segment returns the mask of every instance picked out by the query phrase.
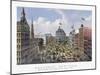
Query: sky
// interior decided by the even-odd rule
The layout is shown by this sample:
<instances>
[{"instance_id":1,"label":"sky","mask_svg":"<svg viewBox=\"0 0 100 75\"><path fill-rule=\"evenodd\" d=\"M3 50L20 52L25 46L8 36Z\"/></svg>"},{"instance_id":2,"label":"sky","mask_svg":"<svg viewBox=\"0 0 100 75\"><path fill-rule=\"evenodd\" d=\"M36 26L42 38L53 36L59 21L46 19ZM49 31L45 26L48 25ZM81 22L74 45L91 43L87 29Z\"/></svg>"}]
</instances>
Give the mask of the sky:
<instances>
[{"instance_id":1,"label":"sky","mask_svg":"<svg viewBox=\"0 0 100 75\"><path fill-rule=\"evenodd\" d=\"M54 36L55 36L55 32L56 32L59 26L65 31L66 35L69 35L69 32L73 29L71 29L74 24L74 27L76 31L80 28L81 24L84 24L84 26L89 27L91 27L92 23L92 11L84 10L78 10L64 9L60 9L44 8L38 8L24 7L26 15L26 18L29 25L31 25L33 19L33 22L35 35L43 35L49 33L50 33ZM17 21L19 21L21 16L22 8L23 7L17 7ZM80 18L84 18L85 19L84 21ZM59 24L61 23L62 25Z\"/></svg>"}]
</instances>

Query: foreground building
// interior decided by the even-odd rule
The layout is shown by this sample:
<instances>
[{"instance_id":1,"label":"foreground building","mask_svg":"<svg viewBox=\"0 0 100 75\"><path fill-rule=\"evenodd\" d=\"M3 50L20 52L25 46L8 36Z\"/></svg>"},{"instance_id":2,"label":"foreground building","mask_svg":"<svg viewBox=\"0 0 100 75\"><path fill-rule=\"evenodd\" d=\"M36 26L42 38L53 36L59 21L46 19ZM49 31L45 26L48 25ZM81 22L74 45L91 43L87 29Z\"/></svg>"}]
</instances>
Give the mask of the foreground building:
<instances>
[{"instance_id":1,"label":"foreground building","mask_svg":"<svg viewBox=\"0 0 100 75\"><path fill-rule=\"evenodd\" d=\"M92 32L91 28L85 27L84 26L83 24L82 24L79 30L79 49L83 51L84 51L84 52L89 58L91 61L92 53Z\"/></svg>"},{"instance_id":2,"label":"foreground building","mask_svg":"<svg viewBox=\"0 0 100 75\"><path fill-rule=\"evenodd\" d=\"M17 22L17 64L24 64L30 62L29 58L30 42L30 29L26 19L25 14L24 7L22 10L20 21ZM27 61L28 59L29 61Z\"/></svg>"},{"instance_id":3,"label":"foreground building","mask_svg":"<svg viewBox=\"0 0 100 75\"><path fill-rule=\"evenodd\" d=\"M41 38L35 38L34 33L34 29L33 20L32 22L30 28L25 16L25 11L23 7L22 11L20 21L17 22L17 64L30 64L40 62L40 61L39 57L40 59L39 53L43 46L43 43L45 41Z\"/></svg>"},{"instance_id":4,"label":"foreground building","mask_svg":"<svg viewBox=\"0 0 100 75\"><path fill-rule=\"evenodd\" d=\"M92 34L91 30L92 32L91 28L87 27L84 27L84 25L82 23L81 26L79 29L79 33L75 34L74 41L74 49L76 49L80 50L83 56L82 55L81 60L91 60L92 58L91 59L92 55ZM85 56L87 58L84 58L84 54Z\"/></svg>"}]
</instances>

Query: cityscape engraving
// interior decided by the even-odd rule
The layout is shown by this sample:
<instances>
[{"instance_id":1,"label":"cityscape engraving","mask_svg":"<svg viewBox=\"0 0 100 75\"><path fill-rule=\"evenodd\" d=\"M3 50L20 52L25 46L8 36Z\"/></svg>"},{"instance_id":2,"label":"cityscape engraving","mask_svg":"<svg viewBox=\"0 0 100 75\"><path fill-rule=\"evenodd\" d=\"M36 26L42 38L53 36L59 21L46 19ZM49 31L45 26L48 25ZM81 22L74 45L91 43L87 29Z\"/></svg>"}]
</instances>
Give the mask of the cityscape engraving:
<instances>
[{"instance_id":1,"label":"cityscape engraving","mask_svg":"<svg viewBox=\"0 0 100 75\"><path fill-rule=\"evenodd\" d=\"M45 8L27 7L17 7L17 20L16 24L17 30L16 34L17 36L16 42L17 40L16 51L17 59L16 57L17 63L16 61L17 65L28 64L38 64L47 63L51 63L76 62L83 62L92 61L92 11L88 10L83 10L67 9L49 8Z\"/></svg>"}]
</instances>

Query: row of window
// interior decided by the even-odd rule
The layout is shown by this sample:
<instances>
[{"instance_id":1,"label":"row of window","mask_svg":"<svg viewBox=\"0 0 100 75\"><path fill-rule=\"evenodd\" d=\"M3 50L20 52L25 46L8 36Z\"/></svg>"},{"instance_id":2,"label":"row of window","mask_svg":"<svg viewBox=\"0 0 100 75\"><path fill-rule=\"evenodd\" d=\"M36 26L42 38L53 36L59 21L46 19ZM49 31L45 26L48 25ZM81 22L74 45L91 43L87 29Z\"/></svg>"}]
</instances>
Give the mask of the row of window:
<instances>
[{"instance_id":1,"label":"row of window","mask_svg":"<svg viewBox=\"0 0 100 75\"><path fill-rule=\"evenodd\" d=\"M23 59L27 56L25 55L29 55L29 51L30 53L29 48L27 48L27 49L19 51L17 51L17 57Z\"/></svg>"},{"instance_id":2,"label":"row of window","mask_svg":"<svg viewBox=\"0 0 100 75\"><path fill-rule=\"evenodd\" d=\"M29 43L26 43L22 44L17 44L17 49L22 49L20 48L26 47L30 45Z\"/></svg>"},{"instance_id":3,"label":"row of window","mask_svg":"<svg viewBox=\"0 0 100 75\"><path fill-rule=\"evenodd\" d=\"M21 49L21 45L17 45L17 49Z\"/></svg>"},{"instance_id":4,"label":"row of window","mask_svg":"<svg viewBox=\"0 0 100 75\"><path fill-rule=\"evenodd\" d=\"M25 36L23 37L29 36L29 32L24 32L26 33L17 33L17 37L20 37Z\"/></svg>"},{"instance_id":5,"label":"row of window","mask_svg":"<svg viewBox=\"0 0 100 75\"><path fill-rule=\"evenodd\" d=\"M17 26L17 30L20 31L20 30L23 31L21 30L25 31L29 31L29 28L24 26Z\"/></svg>"},{"instance_id":6,"label":"row of window","mask_svg":"<svg viewBox=\"0 0 100 75\"><path fill-rule=\"evenodd\" d=\"M23 39L17 39L17 43L23 43L31 41L28 39L30 38L25 38Z\"/></svg>"}]
</instances>

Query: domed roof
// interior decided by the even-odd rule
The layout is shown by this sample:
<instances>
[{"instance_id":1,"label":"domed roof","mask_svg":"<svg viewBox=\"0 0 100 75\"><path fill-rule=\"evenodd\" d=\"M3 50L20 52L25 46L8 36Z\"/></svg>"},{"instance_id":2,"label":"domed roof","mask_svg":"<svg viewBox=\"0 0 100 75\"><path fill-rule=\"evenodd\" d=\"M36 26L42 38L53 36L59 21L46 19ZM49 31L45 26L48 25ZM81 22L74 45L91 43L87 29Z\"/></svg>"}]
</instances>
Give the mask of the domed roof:
<instances>
[{"instance_id":1,"label":"domed roof","mask_svg":"<svg viewBox=\"0 0 100 75\"><path fill-rule=\"evenodd\" d=\"M57 33L60 34L64 34L65 36L65 34L64 30L60 28L60 25L58 29L56 32L57 35Z\"/></svg>"}]
</instances>

